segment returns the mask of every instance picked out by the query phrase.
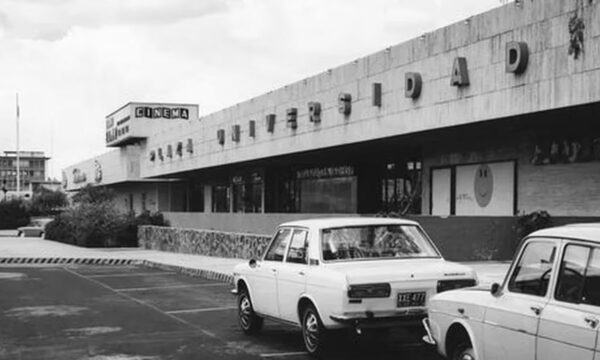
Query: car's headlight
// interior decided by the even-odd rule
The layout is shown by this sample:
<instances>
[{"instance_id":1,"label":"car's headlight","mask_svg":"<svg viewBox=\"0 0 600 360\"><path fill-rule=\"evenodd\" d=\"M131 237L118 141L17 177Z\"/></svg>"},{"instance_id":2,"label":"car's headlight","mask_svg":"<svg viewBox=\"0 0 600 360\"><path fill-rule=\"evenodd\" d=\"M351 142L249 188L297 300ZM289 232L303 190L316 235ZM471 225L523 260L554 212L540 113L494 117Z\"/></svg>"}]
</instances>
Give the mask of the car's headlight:
<instances>
[{"instance_id":1,"label":"car's headlight","mask_svg":"<svg viewBox=\"0 0 600 360\"><path fill-rule=\"evenodd\" d=\"M440 293L445 291L457 289L467 287L471 287L476 285L476 279L455 279L453 280L439 280L437 283L437 292Z\"/></svg>"},{"instance_id":2,"label":"car's headlight","mask_svg":"<svg viewBox=\"0 0 600 360\"><path fill-rule=\"evenodd\" d=\"M347 293L349 298L355 299L360 298L386 298L390 296L391 292L391 287L389 283L377 283L371 284L350 285Z\"/></svg>"}]
</instances>

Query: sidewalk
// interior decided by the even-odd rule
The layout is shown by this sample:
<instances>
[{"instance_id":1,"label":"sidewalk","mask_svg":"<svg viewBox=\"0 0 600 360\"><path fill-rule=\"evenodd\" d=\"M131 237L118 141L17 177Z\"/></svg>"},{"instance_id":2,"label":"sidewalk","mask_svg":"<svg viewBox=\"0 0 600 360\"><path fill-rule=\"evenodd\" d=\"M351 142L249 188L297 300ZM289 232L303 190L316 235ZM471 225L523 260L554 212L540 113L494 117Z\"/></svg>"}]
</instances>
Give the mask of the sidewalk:
<instances>
[{"instance_id":1,"label":"sidewalk","mask_svg":"<svg viewBox=\"0 0 600 360\"><path fill-rule=\"evenodd\" d=\"M222 258L198 255L192 255L134 248L84 248L38 238L24 238L5 236L0 236L0 266L6 265L35 264L41 265L46 264L136 264L168 270L172 270L188 274L225 282L232 282L233 267L247 260L228 258ZM509 262L467 262L463 264L473 267L478 275L481 284L487 285L496 282L501 282L509 266Z\"/></svg>"}]
</instances>

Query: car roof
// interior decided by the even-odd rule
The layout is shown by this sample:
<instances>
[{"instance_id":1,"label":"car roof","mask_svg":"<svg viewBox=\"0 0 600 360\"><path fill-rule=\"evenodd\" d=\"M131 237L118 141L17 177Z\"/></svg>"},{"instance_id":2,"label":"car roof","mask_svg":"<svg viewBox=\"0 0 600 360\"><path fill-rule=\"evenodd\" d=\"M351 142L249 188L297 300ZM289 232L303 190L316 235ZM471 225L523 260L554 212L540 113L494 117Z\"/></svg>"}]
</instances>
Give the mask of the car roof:
<instances>
[{"instance_id":1,"label":"car roof","mask_svg":"<svg viewBox=\"0 0 600 360\"><path fill-rule=\"evenodd\" d=\"M405 219L395 218L371 217L334 217L330 218L320 218L299 220L283 223L278 226L283 227L289 226L294 227L304 227L316 229L332 228L337 227L365 226L368 225L418 225L418 223L414 221Z\"/></svg>"},{"instance_id":2,"label":"car roof","mask_svg":"<svg viewBox=\"0 0 600 360\"><path fill-rule=\"evenodd\" d=\"M556 237L585 240L589 241L600 242L600 223L579 223L575 224L571 224L550 228L539 230L532 233L527 237L539 237L543 236L552 237Z\"/></svg>"}]
</instances>

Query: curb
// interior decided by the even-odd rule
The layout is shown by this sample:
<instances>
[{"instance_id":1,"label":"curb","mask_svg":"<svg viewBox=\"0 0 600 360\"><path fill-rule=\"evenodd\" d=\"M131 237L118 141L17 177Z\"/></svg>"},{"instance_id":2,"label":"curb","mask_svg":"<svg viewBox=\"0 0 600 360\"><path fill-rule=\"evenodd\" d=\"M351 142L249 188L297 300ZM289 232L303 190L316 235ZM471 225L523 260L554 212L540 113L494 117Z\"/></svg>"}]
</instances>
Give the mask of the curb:
<instances>
[{"instance_id":1,"label":"curb","mask_svg":"<svg viewBox=\"0 0 600 360\"><path fill-rule=\"evenodd\" d=\"M203 278L220 282L233 284L233 276L229 274L219 272L211 270L203 269L190 268L176 265L165 264L148 260L142 260L140 265L152 268L169 271L173 271L184 274L190 276Z\"/></svg>"},{"instance_id":2,"label":"curb","mask_svg":"<svg viewBox=\"0 0 600 360\"><path fill-rule=\"evenodd\" d=\"M49 258L0 258L0 264L75 264L98 265L139 265L142 261L135 259L121 259L99 258L59 258L51 257Z\"/></svg>"},{"instance_id":3,"label":"curb","mask_svg":"<svg viewBox=\"0 0 600 360\"><path fill-rule=\"evenodd\" d=\"M11 265L42 265L46 264L59 265L69 265L73 264L82 265L133 265L175 272L194 277L198 277L219 282L233 284L233 277L232 275L211 270L191 268L175 265L161 263L149 260L133 259L88 258L63 258L49 257L47 258L0 258L0 265L10 264Z\"/></svg>"}]
</instances>

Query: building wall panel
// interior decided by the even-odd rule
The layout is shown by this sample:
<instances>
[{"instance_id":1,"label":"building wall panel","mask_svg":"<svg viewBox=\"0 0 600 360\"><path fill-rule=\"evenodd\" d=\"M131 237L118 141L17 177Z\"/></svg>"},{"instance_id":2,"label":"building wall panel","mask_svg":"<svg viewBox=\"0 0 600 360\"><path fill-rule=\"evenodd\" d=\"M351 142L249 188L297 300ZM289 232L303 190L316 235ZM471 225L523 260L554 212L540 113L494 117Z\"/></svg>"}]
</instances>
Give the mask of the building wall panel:
<instances>
[{"instance_id":1,"label":"building wall panel","mask_svg":"<svg viewBox=\"0 0 600 360\"><path fill-rule=\"evenodd\" d=\"M596 33L600 20L599 3L587 4L583 12L586 24L585 51L578 61L568 54L568 23L576 2L558 1L525 1L520 8L511 3L444 28L289 85L215 113L203 116L199 120L161 130L157 136L152 136L143 151L148 152L192 136L196 151L181 158L152 163L142 155L141 176L166 176L183 171L376 139L388 136L399 135L600 101L600 37ZM524 75L516 76L505 72L505 48L507 41L526 41L530 49L530 64ZM217 143L214 135L219 128L230 129L233 123L246 124L249 119L257 120L257 135L254 139L243 135L239 144L228 141L222 146ZM468 62L471 86L460 89L449 86L453 58L464 55ZM404 72L419 71L423 77L423 93L417 101L404 98ZM346 118L337 112L337 97L340 92L350 92L353 98L351 115ZM307 121L307 105L308 101L320 101L323 108L321 124L315 126ZM285 126L285 109L296 106L299 110L298 130L293 131ZM371 86L373 82L382 82L383 100L381 108L371 106ZM266 133L264 120L267 113L276 113L277 119L273 135Z\"/></svg>"}]
</instances>

